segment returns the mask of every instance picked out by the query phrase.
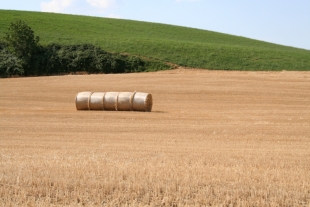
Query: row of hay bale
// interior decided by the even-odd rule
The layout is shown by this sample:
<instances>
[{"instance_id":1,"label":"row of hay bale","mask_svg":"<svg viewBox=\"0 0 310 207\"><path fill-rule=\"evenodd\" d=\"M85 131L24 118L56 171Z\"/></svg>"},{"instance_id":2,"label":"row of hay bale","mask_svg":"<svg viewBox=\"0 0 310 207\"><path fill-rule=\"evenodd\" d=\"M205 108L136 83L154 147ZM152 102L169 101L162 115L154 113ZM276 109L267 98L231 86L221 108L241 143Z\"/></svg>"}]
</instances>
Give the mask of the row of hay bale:
<instances>
[{"instance_id":1,"label":"row of hay bale","mask_svg":"<svg viewBox=\"0 0 310 207\"><path fill-rule=\"evenodd\" d=\"M100 110L131 111L143 111L150 112L152 109L152 95L148 93L138 92L79 92L76 96L75 102L77 110Z\"/></svg>"}]
</instances>

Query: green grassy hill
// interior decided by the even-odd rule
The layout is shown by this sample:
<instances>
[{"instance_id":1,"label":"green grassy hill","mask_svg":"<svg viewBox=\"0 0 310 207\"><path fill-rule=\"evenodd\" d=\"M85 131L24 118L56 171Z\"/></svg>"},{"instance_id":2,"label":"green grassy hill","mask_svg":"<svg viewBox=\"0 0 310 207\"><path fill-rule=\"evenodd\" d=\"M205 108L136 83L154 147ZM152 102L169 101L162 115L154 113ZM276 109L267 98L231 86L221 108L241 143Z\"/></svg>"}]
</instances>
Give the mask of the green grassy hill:
<instances>
[{"instance_id":1,"label":"green grassy hill","mask_svg":"<svg viewBox=\"0 0 310 207\"><path fill-rule=\"evenodd\" d=\"M11 22L13 22L18 19L24 20L34 31L36 35L40 37L40 43L44 45L52 43L67 44L67 45L76 44L88 43L101 46L105 50L112 52L125 53L158 59L184 66L200 68L215 69L238 70L310 70L310 51L306 50L269 43L246 38L203 30L162 24L116 19L71 15L47 13L18 11L0 10L0 40L4 37Z\"/></svg>"}]
</instances>

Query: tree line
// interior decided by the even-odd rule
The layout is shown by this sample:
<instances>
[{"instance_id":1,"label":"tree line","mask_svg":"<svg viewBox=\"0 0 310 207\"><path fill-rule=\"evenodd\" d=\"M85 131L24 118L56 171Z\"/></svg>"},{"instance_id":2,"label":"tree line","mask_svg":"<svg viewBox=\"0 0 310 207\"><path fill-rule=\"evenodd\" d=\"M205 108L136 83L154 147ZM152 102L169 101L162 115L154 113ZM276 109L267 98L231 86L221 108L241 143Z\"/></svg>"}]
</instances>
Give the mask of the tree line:
<instances>
[{"instance_id":1,"label":"tree line","mask_svg":"<svg viewBox=\"0 0 310 207\"><path fill-rule=\"evenodd\" d=\"M104 50L100 47L89 44L71 45L62 45L54 43L44 46L40 45L39 42L40 38L34 35L34 31L22 20L18 20L11 24L6 35L2 41L0 41L0 77L8 77L16 75L23 76L34 76L51 75L75 73L80 71L84 71L88 73L126 73L168 69L170 66L162 62L139 57L108 52Z\"/></svg>"}]
</instances>

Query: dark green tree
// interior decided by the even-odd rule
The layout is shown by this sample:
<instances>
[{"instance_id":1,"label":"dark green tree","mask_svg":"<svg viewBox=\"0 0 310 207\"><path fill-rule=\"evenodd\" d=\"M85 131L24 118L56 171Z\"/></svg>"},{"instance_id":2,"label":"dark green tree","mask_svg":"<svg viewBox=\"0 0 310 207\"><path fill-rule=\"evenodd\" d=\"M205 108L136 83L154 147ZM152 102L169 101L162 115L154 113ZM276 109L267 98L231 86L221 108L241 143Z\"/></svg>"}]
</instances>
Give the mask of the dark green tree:
<instances>
[{"instance_id":1,"label":"dark green tree","mask_svg":"<svg viewBox=\"0 0 310 207\"><path fill-rule=\"evenodd\" d=\"M34 35L34 32L24 21L20 20L15 21L17 22L11 23L11 24L7 33L5 39L8 45L8 50L12 52L17 58L21 60L25 75L31 74L30 67L33 56L38 52L40 48L39 43L39 37Z\"/></svg>"}]
</instances>

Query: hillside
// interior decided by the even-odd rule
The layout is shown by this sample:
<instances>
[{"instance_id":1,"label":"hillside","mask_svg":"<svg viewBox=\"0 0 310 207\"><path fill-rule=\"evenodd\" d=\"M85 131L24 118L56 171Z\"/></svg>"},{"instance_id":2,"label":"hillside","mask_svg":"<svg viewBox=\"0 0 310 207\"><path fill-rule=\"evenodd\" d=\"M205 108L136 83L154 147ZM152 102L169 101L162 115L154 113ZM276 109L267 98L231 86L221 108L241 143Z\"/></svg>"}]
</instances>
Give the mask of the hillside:
<instances>
[{"instance_id":1,"label":"hillside","mask_svg":"<svg viewBox=\"0 0 310 207\"><path fill-rule=\"evenodd\" d=\"M5 33L11 22L20 19L24 20L34 30L36 35L40 36L40 40L41 44L46 45L52 43L65 44L69 45L74 44L88 43L101 46L104 49L112 52L127 53L134 55L149 57L184 66L200 68L215 69L238 70L310 70L310 51L306 50L283 46L241 37L202 30L162 24L116 19L61 14L34 12L16 11L0 10L0 40L4 37Z\"/></svg>"}]
</instances>

